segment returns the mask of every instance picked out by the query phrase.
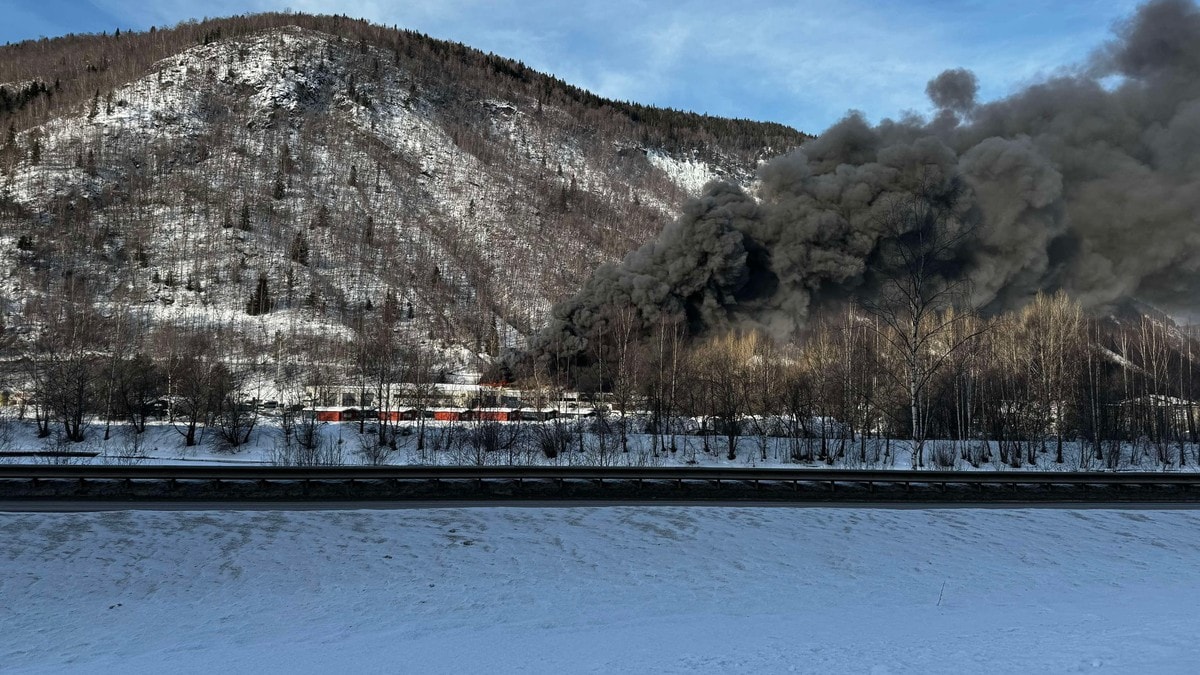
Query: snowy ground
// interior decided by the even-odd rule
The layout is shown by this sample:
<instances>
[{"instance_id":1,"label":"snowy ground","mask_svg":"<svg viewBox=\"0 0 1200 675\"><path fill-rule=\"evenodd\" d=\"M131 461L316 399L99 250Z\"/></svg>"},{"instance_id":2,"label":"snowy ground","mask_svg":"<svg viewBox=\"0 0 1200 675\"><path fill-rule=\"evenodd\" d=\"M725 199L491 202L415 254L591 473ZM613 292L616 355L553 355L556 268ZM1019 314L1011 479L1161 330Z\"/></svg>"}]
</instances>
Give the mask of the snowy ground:
<instances>
[{"instance_id":1,"label":"snowy ground","mask_svg":"<svg viewBox=\"0 0 1200 675\"><path fill-rule=\"evenodd\" d=\"M86 439L76 444L63 440L60 426L54 425L50 437L38 438L33 420L16 418L0 409L0 464L63 463L117 465L140 464L179 465L195 464L330 465L481 465L797 467L867 469L911 469L914 465L910 442L899 440L846 441L839 455L837 438L827 440L833 462L818 460L821 439L747 436L739 437L737 458L728 460L724 436L676 435L676 452L665 451L649 434L629 433L625 452L618 433L610 428L603 442L593 430L581 435L571 431L567 451L549 459L538 443L538 423L502 424L498 435L502 449L484 451L478 423L427 423L426 448L418 449L412 423L402 423L410 433L395 435L396 449L381 452L371 423L362 434L357 422L322 423L317 430L322 442L318 460L302 461L295 446L286 444L277 416L262 416L247 443L233 450L222 446L216 429L202 429L197 446L185 447L183 435L169 422L151 422L144 434L135 434L127 424L112 424L108 440L104 440L104 422L95 420L85 429ZM1092 446L1072 441L1064 443L1064 463L1057 463L1052 439L1030 464L1024 454L1019 468L1003 462L998 443L992 440L989 460L970 462L963 455L979 454L981 441L959 442L932 440L926 444L926 467L935 469L1080 471L1131 470L1200 471L1200 444L1189 442L1182 449L1174 441L1161 448L1147 442L1121 442L1115 455L1106 441L1104 462L1095 458ZM32 457L6 453L33 452L91 453L91 457ZM939 449L947 451L951 465L934 461ZM542 423L543 430L553 430L555 422Z\"/></svg>"},{"instance_id":2,"label":"snowy ground","mask_svg":"<svg viewBox=\"0 0 1200 675\"><path fill-rule=\"evenodd\" d=\"M942 510L716 507L594 507L590 508L448 508L383 511L131 512L63 514L0 514L0 659L4 672L217 672L608 673L855 672L888 673L1038 672L1191 673L1200 661L1200 544L1198 511Z\"/></svg>"}]
</instances>

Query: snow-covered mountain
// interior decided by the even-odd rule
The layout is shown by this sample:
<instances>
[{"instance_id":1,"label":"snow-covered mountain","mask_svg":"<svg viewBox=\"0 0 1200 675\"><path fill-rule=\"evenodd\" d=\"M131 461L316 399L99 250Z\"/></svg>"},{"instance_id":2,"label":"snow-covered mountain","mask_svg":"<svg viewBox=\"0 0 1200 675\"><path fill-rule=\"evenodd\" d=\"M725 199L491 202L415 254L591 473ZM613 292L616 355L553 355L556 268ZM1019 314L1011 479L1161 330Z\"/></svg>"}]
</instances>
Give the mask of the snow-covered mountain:
<instances>
[{"instance_id":1,"label":"snow-covered mountain","mask_svg":"<svg viewBox=\"0 0 1200 675\"><path fill-rule=\"evenodd\" d=\"M121 306L156 323L209 324L254 336L345 335L386 306L413 337L467 353L492 352L519 343L542 324L551 304L572 292L597 264L617 259L649 238L709 179L726 179L750 186L758 162L802 142L805 135L785 127L660 110L600 99L511 61L419 35L332 17L262 15L185 25L169 31L24 43L0 49L0 83L0 126L9 130L0 147L0 295L9 326L28 322L27 310L58 294L83 295L104 313ZM140 67L120 60L121 41L174 53ZM39 61L28 57L34 47L51 55Z\"/></svg>"}]
</instances>

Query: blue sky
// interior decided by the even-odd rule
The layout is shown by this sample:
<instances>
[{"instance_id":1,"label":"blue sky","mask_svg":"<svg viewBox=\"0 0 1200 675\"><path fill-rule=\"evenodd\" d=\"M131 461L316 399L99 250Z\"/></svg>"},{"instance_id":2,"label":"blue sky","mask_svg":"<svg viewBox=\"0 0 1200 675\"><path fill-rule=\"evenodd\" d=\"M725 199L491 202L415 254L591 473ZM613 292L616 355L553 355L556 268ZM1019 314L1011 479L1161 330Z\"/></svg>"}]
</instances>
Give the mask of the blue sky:
<instances>
[{"instance_id":1,"label":"blue sky","mask_svg":"<svg viewBox=\"0 0 1200 675\"><path fill-rule=\"evenodd\" d=\"M171 25L186 19L275 10L345 14L423 32L514 58L605 96L720 115L778 121L809 132L820 131L854 108L875 121L913 111L926 114L925 83L947 67L967 67L979 75L982 99L997 98L1079 62L1110 36L1113 25L1133 12L1138 0L1014 0L1002 3L985 0L886 0L722 2L711 0L654 1L650 0L421 0L340 2L333 0L154 0L0 0L0 43L60 34Z\"/></svg>"}]
</instances>

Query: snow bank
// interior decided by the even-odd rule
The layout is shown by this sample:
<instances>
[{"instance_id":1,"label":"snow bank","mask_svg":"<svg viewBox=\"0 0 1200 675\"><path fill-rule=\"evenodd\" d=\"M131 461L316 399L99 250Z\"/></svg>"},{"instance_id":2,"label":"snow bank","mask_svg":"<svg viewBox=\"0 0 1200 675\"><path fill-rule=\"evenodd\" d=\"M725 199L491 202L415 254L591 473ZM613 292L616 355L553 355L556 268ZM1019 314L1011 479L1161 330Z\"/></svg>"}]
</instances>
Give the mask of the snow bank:
<instances>
[{"instance_id":1,"label":"snow bank","mask_svg":"<svg viewBox=\"0 0 1200 675\"><path fill-rule=\"evenodd\" d=\"M697 672L947 672L1191 672L1200 655L1194 609L1200 601L1200 513L1188 511L937 510L657 507L604 508L448 508L383 511L125 512L82 514L0 514L0 660L7 672L401 672L428 673Z\"/></svg>"}]
</instances>

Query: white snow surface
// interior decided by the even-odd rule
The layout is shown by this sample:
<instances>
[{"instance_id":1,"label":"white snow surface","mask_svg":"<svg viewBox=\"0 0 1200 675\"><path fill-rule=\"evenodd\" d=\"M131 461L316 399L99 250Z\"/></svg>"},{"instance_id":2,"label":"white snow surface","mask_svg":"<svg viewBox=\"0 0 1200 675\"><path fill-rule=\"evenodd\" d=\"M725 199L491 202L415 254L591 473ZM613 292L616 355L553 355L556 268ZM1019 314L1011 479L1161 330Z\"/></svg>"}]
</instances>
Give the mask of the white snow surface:
<instances>
[{"instance_id":1,"label":"white snow surface","mask_svg":"<svg viewBox=\"0 0 1200 675\"><path fill-rule=\"evenodd\" d=\"M673 183L690 194L697 195L701 193L705 184L723 178L712 165L699 160L688 158L677 158L657 150L651 150L647 152L647 157L651 164L665 173Z\"/></svg>"},{"instance_id":2,"label":"white snow surface","mask_svg":"<svg viewBox=\"0 0 1200 675\"><path fill-rule=\"evenodd\" d=\"M1040 672L1191 673L1200 661L1200 632L1194 610L1200 603L1200 511L1013 510L624 506L563 508L452 508L326 511L253 511L0 514L0 659L4 672L239 673L783 673L1036 673Z\"/></svg>"},{"instance_id":3,"label":"white snow surface","mask_svg":"<svg viewBox=\"0 0 1200 675\"><path fill-rule=\"evenodd\" d=\"M473 422L426 421L426 449L419 448L413 422L396 423L408 433L395 436L397 449L380 454L375 423L320 423L316 430L325 450L318 464L347 465L572 466L670 466L861 469L915 469L915 461L909 441L872 439L863 444L848 441L844 455L832 462L792 457L793 444L816 454L821 439L747 436L738 437L736 458L729 460L723 436L675 435L676 451L654 450L654 436L634 430L627 436L628 452L622 451L616 430L607 434L607 452L601 452L595 430L583 433L582 449L577 435L566 452L549 459L532 437L536 427L554 427L557 423L521 422L523 440L503 450L483 451L471 443L471 432L479 427ZM295 448L288 448L278 414L261 414L248 442L236 448L225 447L216 428L199 427L196 446L186 447L181 427L165 421L151 421L143 434L135 434L129 424L113 423L109 440L104 440L104 421L92 418L84 425L85 440L76 444L64 439L60 423L53 423L51 436L39 439L33 419L18 419L16 406L0 406L0 464L181 465L208 464L297 466ZM929 440L926 447L927 467L968 471L1153 471L1200 472L1200 444L1186 443L1184 461L1180 464L1178 444L1168 446L1163 459L1150 443L1119 443L1119 453L1097 461L1092 444L1076 441L1064 442L1064 462L1058 463L1052 440L1031 464L1024 457L1019 468L1002 462L997 441L990 441L992 456L975 466L960 456L963 444L948 440ZM64 452L93 453L93 455L67 458L20 456L10 452ZM940 448L956 459L952 465L939 466L932 458ZM266 384L256 390L260 397L288 398ZM505 435L518 433L513 424L502 423ZM577 431L580 427L568 419L562 428ZM835 437L829 440L832 453L840 441ZM979 441L972 441L967 447L978 449Z\"/></svg>"}]
</instances>

